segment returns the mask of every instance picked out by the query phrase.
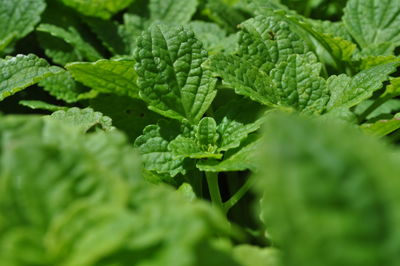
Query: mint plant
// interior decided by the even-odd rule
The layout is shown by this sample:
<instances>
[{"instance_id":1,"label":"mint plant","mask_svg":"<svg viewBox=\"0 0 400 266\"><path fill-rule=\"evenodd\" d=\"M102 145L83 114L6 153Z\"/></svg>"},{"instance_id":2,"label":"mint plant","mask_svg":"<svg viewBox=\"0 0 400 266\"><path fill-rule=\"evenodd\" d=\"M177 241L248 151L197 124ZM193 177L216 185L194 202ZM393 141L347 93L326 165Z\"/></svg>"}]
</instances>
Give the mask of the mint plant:
<instances>
[{"instance_id":1,"label":"mint plant","mask_svg":"<svg viewBox=\"0 0 400 266\"><path fill-rule=\"evenodd\" d=\"M396 265L400 258L398 179L400 120L400 86L398 49L400 45L400 2L396 0L329 0L309 1L287 0L124 0L2 0L0 7L0 212L0 265L120 265L159 266L226 265L239 266Z\"/></svg>"}]
</instances>

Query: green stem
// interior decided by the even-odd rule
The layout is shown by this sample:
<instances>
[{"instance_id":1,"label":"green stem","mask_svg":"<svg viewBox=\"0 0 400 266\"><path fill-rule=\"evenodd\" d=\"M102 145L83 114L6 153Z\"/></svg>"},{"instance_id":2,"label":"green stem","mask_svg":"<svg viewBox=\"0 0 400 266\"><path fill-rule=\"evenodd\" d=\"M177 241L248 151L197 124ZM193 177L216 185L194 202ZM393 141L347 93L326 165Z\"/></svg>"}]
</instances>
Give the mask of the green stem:
<instances>
[{"instance_id":1,"label":"green stem","mask_svg":"<svg viewBox=\"0 0 400 266\"><path fill-rule=\"evenodd\" d=\"M209 189L209 191L212 203L218 207L219 208L223 210L223 205L219 187L218 178L218 174L213 172L206 172L206 177Z\"/></svg>"},{"instance_id":2,"label":"green stem","mask_svg":"<svg viewBox=\"0 0 400 266\"><path fill-rule=\"evenodd\" d=\"M253 182L251 178L249 178L243 186L227 201L223 204L223 209L226 214L229 210L231 208L238 202L239 202L242 197L246 194L251 187Z\"/></svg>"}]
</instances>

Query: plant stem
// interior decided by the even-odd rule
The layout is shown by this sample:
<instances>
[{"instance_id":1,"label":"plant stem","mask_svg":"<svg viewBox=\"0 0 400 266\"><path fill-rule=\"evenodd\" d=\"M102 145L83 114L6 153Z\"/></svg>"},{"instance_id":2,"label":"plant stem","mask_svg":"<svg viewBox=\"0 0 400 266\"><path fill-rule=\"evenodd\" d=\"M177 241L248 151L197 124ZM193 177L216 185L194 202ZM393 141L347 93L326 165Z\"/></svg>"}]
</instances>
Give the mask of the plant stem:
<instances>
[{"instance_id":1,"label":"plant stem","mask_svg":"<svg viewBox=\"0 0 400 266\"><path fill-rule=\"evenodd\" d=\"M206 177L209 189L210 196L213 204L215 205L222 210L223 210L223 205L219 187L218 178L218 174L216 173L210 172L206 172Z\"/></svg>"},{"instance_id":2,"label":"plant stem","mask_svg":"<svg viewBox=\"0 0 400 266\"><path fill-rule=\"evenodd\" d=\"M230 199L224 203L223 204L223 209L226 214L229 210L231 208L238 202L239 202L242 197L246 194L251 187L253 182L251 178L249 178L246 182Z\"/></svg>"}]
</instances>

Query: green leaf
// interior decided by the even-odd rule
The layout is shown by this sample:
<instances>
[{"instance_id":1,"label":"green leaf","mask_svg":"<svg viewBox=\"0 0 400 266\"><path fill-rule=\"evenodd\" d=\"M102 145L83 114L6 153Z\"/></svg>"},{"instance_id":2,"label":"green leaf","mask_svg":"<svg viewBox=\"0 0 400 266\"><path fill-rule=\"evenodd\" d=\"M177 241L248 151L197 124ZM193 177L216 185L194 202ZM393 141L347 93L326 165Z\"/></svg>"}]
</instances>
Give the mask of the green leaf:
<instances>
[{"instance_id":1,"label":"green leaf","mask_svg":"<svg viewBox=\"0 0 400 266\"><path fill-rule=\"evenodd\" d=\"M201 21L190 21L189 26L193 31L198 39L201 40L205 48L211 53L215 53L225 49L224 45L226 45L226 32L217 25L213 23Z\"/></svg>"},{"instance_id":2,"label":"green leaf","mask_svg":"<svg viewBox=\"0 0 400 266\"><path fill-rule=\"evenodd\" d=\"M98 126L102 129L106 131L110 131L114 129L111 118L108 117L99 112L95 112L93 109L89 108L81 109L74 107L65 111L63 110L57 111L51 114L52 118L60 121L66 124L78 127L82 132L86 132L93 128Z\"/></svg>"},{"instance_id":3,"label":"green leaf","mask_svg":"<svg viewBox=\"0 0 400 266\"><path fill-rule=\"evenodd\" d=\"M141 98L148 103L150 109L167 117L180 120L187 119L193 123L198 122L210 105L216 94L215 87L216 80L211 77L211 73L207 70L202 68L202 64L207 58L207 53L203 48L200 42L194 37L194 33L181 27L168 30L160 25L156 25L145 31L138 41L138 47L135 53L137 63L136 68L139 77L138 82Z\"/></svg>"},{"instance_id":4,"label":"green leaf","mask_svg":"<svg viewBox=\"0 0 400 266\"><path fill-rule=\"evenodd\" d=\"M185 174L186 171L183 158L177 158L168 148L169 143L181 133L174 123L168 126L166 123L162 123L162 126L158 125L150 125L145 127L143 131L143 135L137 138L135 142L135 146L139 151L143 159L144 167L146 170L155 172L159 174L167 174L173 177L180 173Z\"/></svg>"},{"instance_id":5,"label":"green leaf","mask_svg":"<svg viewBox=\"0 0 400 266\"><path fill-rule=\"evenodd\" d=\"M47 33L54 37L61 39L73 47L80 56L90 61L95 61L102 58L101 54L95 49L92 45L85 41L78 31L72 26L67 29L53 25L49 24L40 24L37 29L37 31Z\"/></svg>"},{"instance_id":6,"label":"green leaf","mask_svg":"<svg viewBox=\"0 0 400 266\"><path fill-rule=\"evenodd\" d=\"M30 108L34 110L45 110L54 112L55 111L64 110L68 109L67 107L50 104L46 102L35 100L23 100L18 103L21 105Z\"/></svg>"},{"instance_id":7,"label":"green leaf","mask_svg":"<svg viewBox=\"0 0 400 266\"><path fill-rule=\"evenodd\" d=\"M156 186L143 182L140 175L139 158L122 134L115 132L99 132L82 134L75 127L65 126L52 119L17 117L9 116L0 120L0 177L0 246L3 250L0 254L0 261L6 265L146 265L184 266L189 265L217 265L221 262L234 266L240 266L231 258L230 249L215 244L216 240L229 243L229 238L238 236L236 228L231 226L223 216L208 204L194 199L190 201L183 194L161 184ZM212 259L205 255L212 254Z\"/></svg>"},{"instance_id":8,"label":"green leaf","mask_svg":"<svg viewBox=\"0 0 400 266\"><path fill-rule=\"evenodd\" d=\"M138 88L136 84L137 75L134 69L135 60L126 60L122 59L118 60L107 60L103 59L92 63L81 63L79 62L66 65L66 67L69 71L74 79L95 90L102 93L110 93L129 96L136 98L138 97Z\"/></svg>"},{"instance_id":9,"label":"green leaf","mask_svg":"<svg viewBox=\"0 0 400 266\"><path fill-rule=\"evenodd\" d=\"M63 70L58 73L40 81L39 86L40 86L51 95L60 100L62 100L68 103L73 103L78 101L84 99L92 98L96 96L96 92L89 89L78 83L74 80L68 71Z\"/></svg>"},{"instance_id":10,"label":"green leaf","mask_svg":"<svg viewBox=\"0 0 400 266\"><path fill-rule=\"evenodd\" d=\"M255 188L264 196L262 205L263 211L263 219L274 242L282 248L282 265L323 265L327 266L344 265L363 265L368 266L396 264L398 253L390 247L398 243L396 224L399 216L397 192L400 186L398 178L398 164L392 154L392 149L373 138L367 137L355 128L332 120L326 121L307 120L303 118L284 115L277 115L269 118L266 125L265 144L262 149L260 165L263 173L256 176L259 183ZM382 228L386 228L386 234L382 234Z\"/></svg>"},{"instance_id":11,"label":"green leaf","mask_svg":"<svg viewBox=\"0 0 400 266\"><path fill-rule=\"evenodd\" d=\"M396 0L349 0L344 11L345 13L343 20L348 30L362 48L367 48L371 46L376 46L388 42L392 43L396 46L400 44L400 3Z\"/></svg>"},{"instance_id":12,"label":"green leaf","mask_svg":"<svg viewBox=\"0 0 400 266\"><path fill-rule=\"evenodd\" d=\"M149 0L150 19L152 22L159 21L166 24L181 24L183 25L190 21L191 18L196 11L198 3L198 0Z\"/></svg>"},{"instance_id":13,"label":"green leaf","mask_svg":"<svg viewBox=\"0 0 400 266\"><path fill-rule=\"evenodd\" d=\"M390 74L396 71L396 67L400 65L399 61L380 65L362 71L353 77L349 77L343 74L338 76L331 76L327 81L327 86L331 93L331 97L327 106L328 111L338 107L344 107L349 108L356 105L372 96L373 92L381 88L384 81L389 79Z\"/></svg>"},{"instance_id":14,"label":"green leaf","mask_svg":"<svg viewBox=\"0 0 400 266\"><path fill-rule=\"evenodd\" d=\"M204 117L199 123L197 128L196 137L198 141L200 146L207 146L211 145L212 146L216 145L219 136L217 133L217 127L216 123L214 119L210 117Z\"/></svg>"},{"instance_id":15,"label":"green leaf","mask_svg":"<svg viewBox=\"0 0 400 266\"><path fill-rule=\"evenodd\" d=\"M122 55L126 54L126 47L122 36L119 31L119 26L117 22L111 21L107 21L95 18L86 18L85 21L89 26L90 28L102 42L102 43L109 51L115 55Z\"/></svg>"},{"instance_id":16,"label":"green leaf","mask_svg":"<svg viewBox=\"0 0 400 266\"><path fill-rule=\"evenodd\" d=\"M275 69L271 70L270 75L276 85L275 98L276 103L282 105L292 107L300 111L307 113L322 113L329 98L329 93L325 83L325 80L319 76L321 69L321 64L317 63L314 55L310 53L303 56L297 55L290 56L287 61L279 63Z\"/></svg>"},{"instance_id":17,"label":"green leaf","mask_svg":"<svg viewBox=\"0 0 400 266\"><path fill-rule=\"evenodd\" d=\"M155 113L149 110L144 102L130 97L106 94L102 94L91 100L90 105L94 110L98 111L111 118L115 127L123 131L129 138L132 142L143 133L143 130L147 125L156 124L162 117Z\"/></svg>"},{"instance_id":18,"label":"green leaf","mask_svg":"<svg viewBox=\"0 0 400 266\"><path fill-rule=\"evenodd\" d=\"M24 37L33 30L35 26L40 20L40 15L44 10L46 6L45 1L41 0L3 0L0 6L0 52L2 52L11 42Z\"/></svg>"},{"instance_id":19,"label":"green leaf","mask_svg":"<svg viewBox=\"0 0 400 266\"><path fill-rule=\"evenodd\" d=\"M15 57L7 57L4 59L0 59L0 101L7 97L12 95L32 85L49 76L59 73L62 70L59 68L54 66L50 66L44 59L41 59L36 56L32 54L27 55L18 55Z\"/></svg>"},{"instance_id":20,"label":"green leaf","mask_svg":"<svg viewBox=\"0 0 400 266\"><path fill-rule=\"evenodd\" d=\"M234 89L236 93L246 96L257 102L270 106L275 106L273 101L270 98L274 96L273 85L271 78L266 74L255 67L251 63L246 61L239 57L234 55L228 55L218 54L210 58L204 66L210 69L215 77L219 77L222 78L223 85L228 87Z\"/></svg>"},{"instance_id":21,"label":"green leaf","mask_svg":"<svg viewBox=\"0 0 400 266\"><path fill-rule=\"evenodd\" d=\"M366 123L361 125L362 130L368 134L374 136L379 137L383 137L399 129L400 127L400 114L396 114L392 119L379 120L374 123Z\"/></svg>"},{"instance_id":22,"label":"green leaf","mask_svg":"<svg viewBox=\"0 0 400 266\"><path fill-rule=\"evenodd\" d=\"M263 121L263 118L259 118L262 109L261 106L253 102L242 99L236 99L228 102L216 110L214 116L218 124L217 131L219 135L218 150L221 151L226 151L240 146L241 142L248 137L249 134L259 129Z\"/></svg>"},{"instance_id":23,"label":"green leaf","mask_svg":"<svg viewBox=\"0 0 400 266\"><path fill-rule=\"evenodd\" d=\"M279 256L280 254L278 250L271 248L261 248L257 246L245 245L239 245L234 248L233 252L235 257L238 261L242 263L243 266L279 266Z\"/></svg>"},{"instance_id":24,"label":"green leaf","mask_svg":"<svg viewBox=\"0 0 400 266\"><path fill-rule=\"evenodd\" d=\"M169 143L168 148L172 153L174 157L179 158L203 159L208 158L213 158L220 159L222 156L222 154L216 152L216 146L208 145L210 146L204 146L200 145L199 140L195 138L184 137L180 135Z\"/></svg>"},{"instance_id":25,"label":"green leaf","mask_svg":"<svg viewBox=\"0 0 400 266\"><path fill-rule=\"evenodd\" d=\"M266 17L262 16L256 16L258 17L246 21L240 25L241 30L239 40L239 56L251 62L256 67L260 68L267 73L277 64L284 61L287 61L289 56L295 54L302 54L306 53L308 49L303 40L294 32L290 29L289 24L281 19L277 16L270 16Z\"/></svg>"},{"instance_id":26,"label":"green leaf","mask_svg":"<svg viewBox=\"0 0 400 266\"><path fill-rule=\"evenodd\" d=\"M206 5L202 13L206 16L212 21L219 25L222 28L226 30L230 33L233 33L237 31L237 26L247 18L240 11L229 5L222 0L207 0Z\"/></svg>"},{"instance_id":27,"label":"green leaf","mask_svg":"<svg viewBox=\"0 0 400 266\"><path fill-rule=\"evenodd\" d=\"M239 147L226 153L222 160L204 160L197 162L196 167L202 171L209 172L219 172L240 171L251 170L255 172L258 171L257 158L260 146L263 142L259 139L254 139L254 137L250 137L245 141L243 142L242 146Z\"/></svg>"},{"instance_id":28,"label":"green leaf","mask_svg":"<svg viewBox=\"0 0 400 266\"><path fill-rule=\"evenodd\" d=\"M125 49L128 53L129 54L133 54L136 47L137 38L140 37L141 34L144 29L147 28L147 23L148 21L143 18L139 16L127 13L125 13L123 17L124 24L120 25L119 28L119 33L122 37L126 48Z\"/></svg>"},{"instance_id":29,"label":"green leaf","mask_svg":"<svg viewBox=\"0 0 400 266\"><path fill-rule=\"evenodd\" d=\"M292 55L288 57L287 61L280 62L275 68L271 70L268 76L242 59L236 56L225 56L221 55L212 57L209 66L216 76L222 77L224 84L229 87L234 88L237 93L248 97L265 105L273 107L279 106L293 108L306 113L321 113L324 109L329 96L326 87L324 79L319 76L321 65L316 62L316 57L309 53L305 55Z\"/></svg>"},{"instance_id":30,"label":"green leaf","mask_svg":"<svg viewBox=\"0 0 400 266\"><path fill-rule=\"evenodd\" d=\"M113 15L119 11L129 6L134 0L115 0L111 1L105 0L62 0L63 3L68 6L73 8L84 15L96 17L104 19L109 19Z\"/></svg>"}]
</instances>

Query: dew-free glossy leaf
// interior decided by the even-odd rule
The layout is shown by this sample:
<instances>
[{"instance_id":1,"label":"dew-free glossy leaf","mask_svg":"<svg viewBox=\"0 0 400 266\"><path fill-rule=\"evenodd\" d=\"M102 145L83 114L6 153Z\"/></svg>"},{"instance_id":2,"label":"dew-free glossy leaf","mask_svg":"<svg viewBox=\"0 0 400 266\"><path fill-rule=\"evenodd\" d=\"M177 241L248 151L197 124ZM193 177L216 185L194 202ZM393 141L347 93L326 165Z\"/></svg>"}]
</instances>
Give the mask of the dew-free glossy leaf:
<instances>
[{"instance_id":1,"label":"dew-free glossy leaf","mask_svg":"<svg viewBox=\"0 0 400 266\"><path fill-rule=\"evenodd\" d=\"M92 63L80 63L80 62L68 64L66 67L74 79L95 90L102 93L111 93L120 95L124 95L136 98L138 97L138 88L136 84L137 75L134 69L135 60L107 60L103 59Z\"/></svg>"}]
</instances>

